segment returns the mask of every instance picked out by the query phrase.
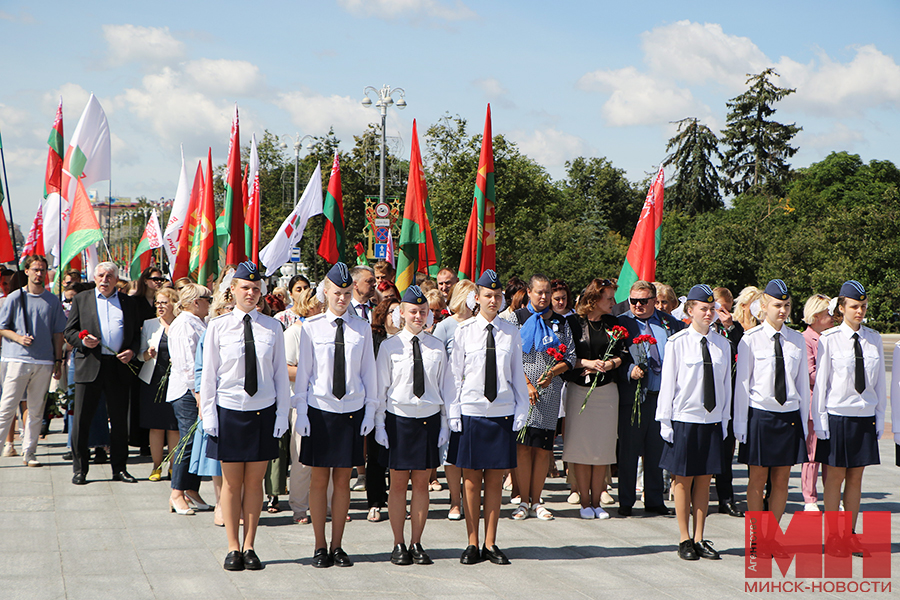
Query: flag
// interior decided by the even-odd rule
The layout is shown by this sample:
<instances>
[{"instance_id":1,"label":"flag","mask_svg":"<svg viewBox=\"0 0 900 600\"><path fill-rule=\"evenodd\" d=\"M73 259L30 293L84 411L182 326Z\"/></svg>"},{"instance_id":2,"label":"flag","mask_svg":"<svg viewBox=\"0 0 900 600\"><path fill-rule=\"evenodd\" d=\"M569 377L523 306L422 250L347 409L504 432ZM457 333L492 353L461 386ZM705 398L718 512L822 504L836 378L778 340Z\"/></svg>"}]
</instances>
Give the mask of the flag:
<instances>
[{"instance_id":1,"label":"flag","mask_svg":"<svg viewBox=\"0 0 900 600\"><path fill-rule=\"evenodd\" d=\"M27 236L25 244L22 251L22 260L29 255L36 255L45 256L43 237L43 211L41 205L38 205L37 212Z\"/></svg>"},{"instance_id":2,"label":"flag","mask_svg":"<svg viewBox=\"0 0 900 600\"><path fill-rule=\"evenodd\" d=\"M462 251L462 255L458 273L460 279L465 278L474 281L487 269L496 270L495 206L496 202L493 161L490 105L488 104L484 131L474 194L474 200Z\"/></svg>"},{"instance_id":3,"label":"flag","mask_svg":"<svg viewBox=\"0 0 900 600\"><path fill-rule=\"evenodd\" d=\"M398 248L396 286L401 293L409 286L415 284L416 272L423 272L430 276L436 277L440 267L440 248L430 224L431 218L430 204L427 195L427 186L418 141L416 121L413 120L412 140L407 190Z\"/></svg>"},{"instance_id":4,"label":"flag","mask_svg":"<svg viewBox=\"0 0 900 600\"><path fill-rule=\"evenodd\" d=\"M245 250L244 235L245 224L244 215L244 203L242 195L242 175L240 150L239 121L237 103L235 107L224 180L225 186L223 218L221 222L221 228L217 233L219 246L223 249L226 264L239 264L247 259Z\"/></svg>"},{"instance_id":5,"label":"flag","mask_svg":"<svg viewBox=\"0 0 900 600\"><path fill-rule=\"evenodd\" d=\"M249 260L255 264L259 265L260 217L261 197L260 192L259 169L259 157L256 137L253 133L251 140L251 147L245 188L248 192L247 196L247 210L245 216L245 229L246 253Z\"/></svg>"},{"instance_id":6,"label":"flag","mask_svg":"<svg viewBox=\"0 0 900 600\"><path fill-rule=\"evenodd\" d=\"M94 183L110 179L111 167L110 133L106 116L97 98L92 93L80 118L65 154L62 167L61 188L62 201L58 203L49 202L45 205L44 218L44 234L45 248L53 254L59 256L59 246L64 246L65 239L59 240L59 232L66 234L69 230L68 223L75 198L78 193L78 181L85 190Z\"/></svg>"},{"instance_id":7,"label":"flag","mask_svg":"<svg viewBox=\"0 0 900 600\"><path fill-rule=\"evenodd\" d=\"M651 282L655 281L656 259L659 249L663 211L664 183L664 173L661 166L657 175L647 194L636 228L617 282L618 288L615 296L616 302L622 302L629 297L631 287L634 282L640 280Z\"/></svg>"},{"instance_id":8,"label":"flag","mask_svg":"<svg viewBox=\"0 0 900 600\"><path fill-rule=\"evenodd\" d=\"M0 188L0 262L6 263L15 261L16 257L5 211L2 206L4 196ZM2 147L2 142L0 142L0 147Z\"/></svg>"},{"instance_id":9,"label":"flag","mask_svg":"<svg viewBox=\"0 0 900 600\"><path fill-rule=\"evenodd\" d=\"M185 163L183 145L181 149L181 169L171 212L163 236L163 246L169 265L170 273L175 280L175 271L179 246L179 236L185 224L189 214L188 210L191 198L191 190L189 182L189 174Z\"/></svg>"},{"instance_id":10,"label":"flag","mask_svg":"<svg viewBox=\"0 0 900 600\"><path fill-rule=\"evenodd\" d=\"M130 276L133 281L139 279L143 270L150 266L152 255L152 250L159 248L163 245L162 234L156 209L153 209L141 239L138 244L135 250L130 269Z\"/></svg>"},{"instance_id":11,"label":"flag","mask_svg":"<svg viewBox=\"0 0 900 600\"><path fill-rule=\"evenodd\" d=\"M262 264L266 266L266 276L270 276L285 263L289 261L291 248L297 245L301 239L309 218L322 213L323 207L323 202L321 182L321 164L318 163L297 205L280 227L278 231L269 244L260 251L259 258Z\"/></svg>"},{"instance_id":12,"label":"flag","mask_svg":"<svg viewBox=\"0 0 900 600\"><path fill-rule=\"evenodd\" d=\"M44 198L48 208L53 207L57 216L60 212L61 196L61 184L63 157L65 151L63 131L63 125L62 98L60 97L57 113L48 138L48 154L45 175ZM53 247L58 241L60 232L57 219L56 234L54 238L56 242L50 242ZM39 236L35 234L35 238L39 238L43 241L45 236L42 230ZM41 226L43 230L44 221L41 217ZM43 210L39 209L38 213L43 215ZM31 232L29 232L29 240L31 237ZM54 253L58 256L59 252Z\"/></svg>"},{"instance_id":13,"label":"flag","mask_svg":"<svg viewBox=\"0 0 900 600\"><path fill-rule=\"evenodd\" d=\"M392 267L396 267L395 257L394 252L394 244L391 230L389 227L388 232L387 245L387 251L386 256L384 260L392 265Z\"/></svg>"},{"instance_id":14,"label":"flag","mask_svg":"<svg viewBox=\"0 0 900 600\"><path fill-rule=\"evenodd\" d=\"M80 258L80 253L90 246L102 241L102 234L99 223L95 215L82 180L74 180L76 189L71 207L65 241L61 251L60 267L57 271L57 280L62 281L61 275L66 271L66 267L73 259Z\"/></svg>"},{"instance_id":15,"label":"flag","mask_svg":"<svg viewBox=\"0 0 900 600\"><path fill-rule=\"evenodd\" d=\"M354 247L357 254L356 263L358 265L368 266L368 260L366 254L365 246L361 242L357 242Z\"/></svg>"},{"instance_id":16,"label":"flag","mask_svg":"<svg viewBox=\"0 0 900 600\"><path fill-rule=\"evenodd\" d=\"M317 251L318 255L331 264L338 262L346 262L345 237L342 191L339 156L336 151L334 158L323 209L324 214L326 219L321 240Z\"/></svg>"},{"instance_id":17,"label":"flag","mask_svg":"<svg viewBox=\"0 0 900 600\"><path fill-rule=\"evenodd\" d=\"M191 253L194 234L196 227L201 199L203 194L204 178L202 167L202 161L198 161L198 164L189 198L185 222L178 235L176 256L171 266L172 278L173 282L181 278L190 276L190 269Z\"/></svg>"},{"instance_id":18,"label":"flag","mask_svg":"<svg viewBox=\"0 0 900 600\"><path fill-rule=\"evenodd\" d=\"M216 217L214 199L212 157L209 148L205 182L203 186L203 192L198 209L197 223L195 227L191 252L190 269L191 273L197 272L196 280L199 284L209 287L210 278L215 279L218 273L219 244L217 244Z\"/></svg>"}]
</instances>

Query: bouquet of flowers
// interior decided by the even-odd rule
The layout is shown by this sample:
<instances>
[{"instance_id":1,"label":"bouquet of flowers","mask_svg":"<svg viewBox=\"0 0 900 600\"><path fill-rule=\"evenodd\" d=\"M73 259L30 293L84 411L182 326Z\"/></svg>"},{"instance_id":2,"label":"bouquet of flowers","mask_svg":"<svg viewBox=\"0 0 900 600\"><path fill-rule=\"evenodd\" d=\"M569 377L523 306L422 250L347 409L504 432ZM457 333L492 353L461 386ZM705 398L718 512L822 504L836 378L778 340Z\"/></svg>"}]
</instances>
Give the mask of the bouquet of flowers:
<instances>
[{"instance_id":1,"label":"bouquet of flowers","mask_svg":"<svg viewBox=\"0 0 900 600\"><path fill-rule=\"evenodd\" d=\"M79 339L83 340L87 337L91 335L89 331L85 329L78 333ZM114 355L118 355L118 352L109 347L101 342L100 345L103 349L107 350ZM129 368L133 374L138 374L138 370L135 366L130 363L126 363Z\"/></svg>"},{"instance_id":2,"label":"bouquet of flowers","mask_svg":"<svg viewBox=\"0 0 900 600\"><path fill-rule=\"evenodd\" d=\"M553 368L560 362L564 361L565 355L567 348L564 343L560 343L557 347L553 347L547 348L546 353L551 357L551 361L538 381L548 376ZM517 441L524 442L526 427L522 427L517 436ZM535 404L531 404L527 415L526 424L530 420ZM544 390L538 389L539 397L538 401L540 401L540 393ZM535 388L536 386L537 382L535 382Z\"/></svg>"},{"instance_id":3,"label":"bouquet of flowers","mask_svg":"<svg viewBox=\"0 0 900 600\"><path fill-rule=\"evenodd\" d=\"M50 418L65 418L68 408L69 403L72 398L65 389L60 388L55 391L47 393L46 397L47 413Z\"/></svg>"},{"instance_id":4,"label":"bouquet of flowers","mask_svg":"<svg viewBox=\"0 0 900 600\"><path fill-rule=\"evenodd\" d=\"M629 337L628 330L624 327L616 324L612 329L606 331L609 341L605 352L600 361L607 361L611 356L613 348L618 341ZM591 386L588 391L579 413L584 412L588 400L591 394L594 390L598 381L602 377L602 373L597 373Z\"/></svg>"},{"instance_id":5,"label":"bouquet of flowers","mask_svg":"<svg viewBox=\"0 0 900 600\"><path fill-rule=\"evenodd\" d=\"M658 343L652 335L645 334L635 337L632 343L637 346L639 359L638 366L646 373L648 366L649 347ZM639 427L641 418L640 409L642 389L642 379L638 379L633 405L631 421L632 426L636 423Z\"/></svg>"}]
</instances>

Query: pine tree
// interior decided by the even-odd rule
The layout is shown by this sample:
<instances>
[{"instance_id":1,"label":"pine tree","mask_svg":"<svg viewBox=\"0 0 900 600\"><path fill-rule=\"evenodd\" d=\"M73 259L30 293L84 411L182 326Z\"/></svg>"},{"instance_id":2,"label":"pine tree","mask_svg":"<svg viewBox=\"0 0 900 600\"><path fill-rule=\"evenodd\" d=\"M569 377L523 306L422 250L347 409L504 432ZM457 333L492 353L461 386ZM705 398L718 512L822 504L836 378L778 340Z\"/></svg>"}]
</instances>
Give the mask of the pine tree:
<instances>
[{"instance_id":1,"label":"pine tree","mask_svg":"<svg viewBox=\"0 0 900 600\"><path fill-rule=\"evenodd\" d=\"M693 215L723 207L720 191L722 181L714 160L722 161L722 155L718 148L719 141L716 135L706 125L700 124L697 118L685 118L678 122L678 133L668 141L666 150L676 149L663 161L663 166L674 165L676 169L673 182L666 191L665 202L667 210L677 210Z\"/></svg>"},{"instance_id":2,"label":"pine tree","mask_svg":"<svg viewBox=\"0 0 900 600\"><path fill-rule=\"evenodd\" d=\"M776 87L769 79L779 76L771 67L758 74L748 76L749 90L728 102L727 128L722 131L722 140L726 148L724 154L723 167L727 177L724 186L726 193L739 194L752 190L780 196L789 180L790 166L787 161L798 149L790 145L790 141L802 128L794 124L786 125L770 119L777 112L773 105L797 90Z\"/></svg>"}]
</instances>

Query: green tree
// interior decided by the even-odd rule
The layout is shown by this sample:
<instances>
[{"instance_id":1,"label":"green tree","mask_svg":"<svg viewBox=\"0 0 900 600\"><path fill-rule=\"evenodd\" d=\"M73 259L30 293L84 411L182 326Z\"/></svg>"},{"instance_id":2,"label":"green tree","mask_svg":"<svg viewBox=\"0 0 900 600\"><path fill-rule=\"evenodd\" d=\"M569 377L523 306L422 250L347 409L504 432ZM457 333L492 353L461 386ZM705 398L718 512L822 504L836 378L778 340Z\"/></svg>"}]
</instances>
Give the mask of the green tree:
<instances>
[{"instance_id":1,"label":"green tree","mask_svg":"<svg viewBox=\"0 0 900 600\"><path fill-rule=\"evenodd\" d=\"M706 125L700 124L697 118L687 118L677 122L679 132L670 139L666 147L667 151L674 149L663 162L663 166L674 165L676 169L674 181L665 191L665 207L669 210L679 210L691 215L717 209L723 206L720 190L721 180L714 160L722 161L722 155L718 148L719 139Z\"/></svg>"},{"instance_id":2,"label":"green tree","mask_svg":"<svg viewBox=\"0 0 900 600\"><path fill-rule=\"evenodd\" d=\"M572 197L571 213L580 213L580 217L593 225L599 231L607 228L630 238L634 231L644 200L646 188L642 191L628 181L624 170L615 168L609 160L603 157L579 158L566 162L567 175L566 186Z\"/></svg>"},{"instance_id":3,"label":"green tree","mask_svg":"<svg viewBox=\"0 0 900 600\"><path fill-rule=\"evenodd\" d=\"M777 87L770 80L778 75L771 67L756 75L748 75L748 91L728 101L727 127L722 132L722 140L726 148L724 153L723 168L727 177L724 185L726 193L741 194L752 189L777 196L781 195L789 179L790 166L787 160L797 152L797 148L791 146L790 141L802 128L794 124L786 125L771 119L776 111L773 105L797 90Z\"/></svg>"}]
</instances>

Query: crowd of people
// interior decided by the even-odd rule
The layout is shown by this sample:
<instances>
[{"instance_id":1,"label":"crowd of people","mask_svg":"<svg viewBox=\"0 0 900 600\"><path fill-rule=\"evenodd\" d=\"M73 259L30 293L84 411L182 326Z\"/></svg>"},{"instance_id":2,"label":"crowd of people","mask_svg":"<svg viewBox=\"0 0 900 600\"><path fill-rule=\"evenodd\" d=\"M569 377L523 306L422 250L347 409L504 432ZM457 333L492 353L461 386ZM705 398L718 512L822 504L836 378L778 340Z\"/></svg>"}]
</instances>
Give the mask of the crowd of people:
<instances>
[{"instance_id":1,"label":"crowd of people","mask_svg":"<svg viewBox=\"0 0 900 600\"><path fill-rule=\"evenodd\" d=\"M846 281L834 299L818 293L804 302L802 333L788 324L795 299L782 279L742 290L735 300L729 289L697 284L682 299L660 282L636 281L624 302L616 304L617 282L594 278L581 291L540 274L503 283L492 269L470 282L445 268L432 280L423 275L400 293L390 263L351 267L337 262L315 287L303 274L270 291L255 264L229 265L211 290L186 279L170 282L159 268L149 266L134 283L122 282L115 263L100 263L85 283L77 272L66 273L60 298L47 289L47 260L29 255L0 300L0 334L2 338L0 433L6 457L17 453L12 442L17 412L22 420L22 463L40 468L35 449L47 421L47 390L71 390L66 423L75 485L86 485L91 462L111 462L113 481L137 482L127 469L129 445L140 447L153 463L149 481L170 480L169 510L182 516L210 510L227 535L226 570L262 569L254 544L260 513L286 510L279 499L287 497L294 523L313 525L313 567L353 566L342 546L352 490L366 491L367 521L379 522L386 507L394 540L389 561L398 565L433 563L422 543L431 491L440 490L439 467L450 491L449 519L466 521L467 543L459 562L509 564L497 541L504 488L510 490L513 520L556 518L543 501L546 478L558 470L554 452L561 438L564 472L581 519L609 519L613 476L617 479L618 515L630 518L638 501L647 515L671 515L666 499L672 500L679 532L678 556L686 560L720 558L704 529L714 477L719 513L743 517L733 486L732 462L747 465L746 504L748 511L770 511L773 525L761 533L759 548L773 556L787 555L774 536L786 506L791 468L800 464L804 510L818 511L817 478L821 463L825 511L843 511L844 522L827 533L826 550L838 556L868 552L855 534L865 466L878 463L888 397L881 335L865 326L867 294L860 282ZM211 476L216 500L208 504L200 494L200 482ZM892 413L900 412L900 377L893 384ZM894 439L900 443L900 419L892 419Z\"/></svg>"}]
</instances>

